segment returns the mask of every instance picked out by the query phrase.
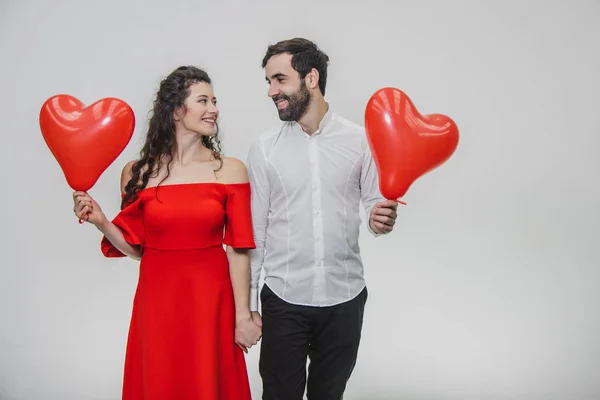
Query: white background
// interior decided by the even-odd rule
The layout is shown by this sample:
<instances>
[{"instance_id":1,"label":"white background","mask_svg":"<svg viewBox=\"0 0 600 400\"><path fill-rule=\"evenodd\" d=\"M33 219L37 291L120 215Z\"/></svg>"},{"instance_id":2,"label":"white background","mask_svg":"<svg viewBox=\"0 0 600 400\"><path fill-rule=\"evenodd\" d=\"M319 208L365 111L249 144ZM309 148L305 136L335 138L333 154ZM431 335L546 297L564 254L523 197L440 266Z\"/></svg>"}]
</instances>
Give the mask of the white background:
<instances>
[{"instance_id":1,"label":"white background","mask_svg":"<svg viewBox=\"0 0 600 400\"><path fill-rule=\"evenodd\" d=\"M0 2L1 239L0 298L0 400L110 400L120 398L125 344L137 274L136 261L104 259L99 250L100 234L90 225L80 226L72 213L71 191L41 136L37 117L43 101L54 94L68 93L87 103L109 96L123 98L135 109L138 125L129 146L90 191L111 218L119 211L119 171L141 148L148 113L159 80L180 64L195 64L209 71L220 103L222 136L226 154L245 160L250 142L279 121L259 64L269 43L299 35L315 40L331 58L327 98L335 111L361 124L368 96L381 87L392 86L405 90L422 113L444 112L457 122L461 136L457 151L445 165L418 180L408 191L394 234L374 240L363 227L361 242L370 292L360 356L344 400L588 400L600 398L600 265L599 246L600 126L600 1L547 2L535 1L273 1L5 1ZM247 357L253 396L259 400L258 346Z\"/></svg>"}]
</instances>

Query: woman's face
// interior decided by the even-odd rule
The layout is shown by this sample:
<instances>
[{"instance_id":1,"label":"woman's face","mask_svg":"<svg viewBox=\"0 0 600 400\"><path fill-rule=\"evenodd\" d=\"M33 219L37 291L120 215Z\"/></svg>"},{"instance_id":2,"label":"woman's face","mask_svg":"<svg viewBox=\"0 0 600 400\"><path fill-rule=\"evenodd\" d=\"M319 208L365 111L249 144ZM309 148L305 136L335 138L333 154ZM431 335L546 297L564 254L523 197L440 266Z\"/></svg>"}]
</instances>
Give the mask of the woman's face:
<instances>
[{"instance_id":1,"label":"woman's face","mask_svg":"<svg viewBox=\"0 0 600 400\"><path fill-rule=\"evenodd\" d=\"M191 132L204 136L211 136L215 134L216 130L216 123L219 111L216 105L217 101L214 95L211 85L205 82L198 82L191 85L189 89L190 93L186 99L184 104L185 110L178 110L175 115L176 124L185 130Z\"/></svg>"}]
</instances>

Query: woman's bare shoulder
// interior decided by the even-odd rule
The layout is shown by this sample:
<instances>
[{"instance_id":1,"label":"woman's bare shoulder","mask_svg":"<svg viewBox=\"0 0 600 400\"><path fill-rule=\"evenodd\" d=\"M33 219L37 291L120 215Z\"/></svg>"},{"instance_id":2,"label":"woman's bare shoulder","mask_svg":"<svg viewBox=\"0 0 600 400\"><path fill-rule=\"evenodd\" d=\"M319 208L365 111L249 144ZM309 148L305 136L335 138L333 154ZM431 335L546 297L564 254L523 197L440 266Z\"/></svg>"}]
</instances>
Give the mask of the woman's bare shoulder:
<instances>
[{"instance_id":1,"label":"woman's bare shoulder","mask_svg":"<svg viewBox=\"0 0 600 400\"><path fill-rule=\"evenodd\" d=\"M125 164L125 165L122 170L121 175L121 191L124 195L125 191L125 187L129 181L130 181L133 176L133 174L132 170L134 165L139 160L132 160Z\"/></svg>"},{"instance_id":2,"label":"woman's bare shoulder","mask_svg":"<svg viewBox=\"0 0 600 400\"><path fill-rule=\"evenodd\" d=\"M230 184L241 183L245 183L249 181L247 169L245 164L240 160L234 157L222 157L223 163L221 170L221 180L225 183Z\"/></svg>"}]
</instances>

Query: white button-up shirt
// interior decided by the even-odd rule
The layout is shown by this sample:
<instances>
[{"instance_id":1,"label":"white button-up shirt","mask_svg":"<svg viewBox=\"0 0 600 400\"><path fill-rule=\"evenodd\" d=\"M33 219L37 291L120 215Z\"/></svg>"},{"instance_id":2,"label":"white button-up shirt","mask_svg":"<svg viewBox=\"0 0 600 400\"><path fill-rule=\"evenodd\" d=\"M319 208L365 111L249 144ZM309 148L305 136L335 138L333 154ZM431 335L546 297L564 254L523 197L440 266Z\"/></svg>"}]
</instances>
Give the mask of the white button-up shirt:
<instances>
[{"instance_id":1,"label":"white button-up shirt","mask_svg":"<svg viewBox=\"0 0 600 400\"><path fill-rule=\"evenodd\" d=\"M282 299L293 304L315 306L328 306L347 301L358 295L365 286L358 241L360 224L359 205L362 200L367 217L376 202L385 200L379 190L378 176L363 127L333 113L329 109L316 132L311 135L306 134L297 122L285 122L279 127L263 134L250 148L247 164L252 192L252 213L256 249L251 252L251 311L258 311L258 290L261 268L265 270L265 284ZM377 236L371 229L367 220L368 231Z\"/></svg>"}]
</instances>

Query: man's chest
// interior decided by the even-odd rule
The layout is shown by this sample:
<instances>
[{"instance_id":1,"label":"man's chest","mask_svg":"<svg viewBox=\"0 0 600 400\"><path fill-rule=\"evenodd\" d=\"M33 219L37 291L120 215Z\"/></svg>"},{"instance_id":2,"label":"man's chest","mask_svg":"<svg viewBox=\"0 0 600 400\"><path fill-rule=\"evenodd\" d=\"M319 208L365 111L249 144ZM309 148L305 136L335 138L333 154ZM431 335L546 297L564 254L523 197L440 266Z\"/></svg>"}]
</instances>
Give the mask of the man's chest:
<instances>
[{"instance_id":1,"label":"man's chest","mask_svg":"<svg viewBox=\"0 0 600 400\"><path fill-rule=\"evenodd\" d=\"M351 187L359 186L362 163L364 155L360 143L355 140L343 140L343 138L320 138L301 139L282 143L270 154L268 173L272 187L281 189L290 195L297 194L316 189L339 193L341 195Z\"/></svg>"}]
</instances>

